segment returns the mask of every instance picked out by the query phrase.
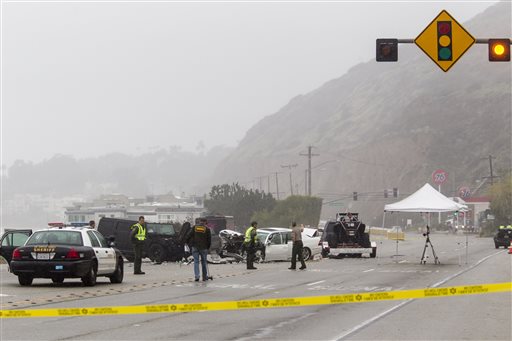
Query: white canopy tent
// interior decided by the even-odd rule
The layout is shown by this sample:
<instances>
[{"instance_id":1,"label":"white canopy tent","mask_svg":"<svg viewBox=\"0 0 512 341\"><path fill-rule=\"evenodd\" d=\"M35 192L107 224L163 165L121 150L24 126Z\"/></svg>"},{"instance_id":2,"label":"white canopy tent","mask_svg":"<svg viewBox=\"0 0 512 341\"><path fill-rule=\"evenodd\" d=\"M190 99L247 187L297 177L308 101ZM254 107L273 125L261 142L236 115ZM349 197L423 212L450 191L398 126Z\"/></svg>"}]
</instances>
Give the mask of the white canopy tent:
<instances>
[{"instance_id":1,"label":"white canopy tent","mask_svg":"<svg viewBox=\"0 0 512 341\"><path fill-rule=\"evenodd\" d=\"M427 183L421 188L406 198L398 202L386 205L384 208L384 212L413 212L422 213L443 212L462 211L467 210L467 206L458 203L448 198Z\"/></svg>"},{"instance_id":2,"label":"white canopy tent","mask_svg":"<svg viewBox=\"0 0 512 341\"><path fill-rule=\"evenodd\" d=\"M458 203L445 196L430 185L427 182L424 186L406 198L398 202L386 205L384 208L383 222L382 226L384 229L386 212L399 212L422 213L428 213L428 225L430 225L430 213L437 212L435 213L446 212L467 211L467 206ZM396 256L398 256L398 237L397 239ZM426 245L422 257L422 262L424 259ZM438 263L437 257L434 252L436 264ZM433 248L427 235L427 241L431 246Z\"/></svg>"}]
</instances>

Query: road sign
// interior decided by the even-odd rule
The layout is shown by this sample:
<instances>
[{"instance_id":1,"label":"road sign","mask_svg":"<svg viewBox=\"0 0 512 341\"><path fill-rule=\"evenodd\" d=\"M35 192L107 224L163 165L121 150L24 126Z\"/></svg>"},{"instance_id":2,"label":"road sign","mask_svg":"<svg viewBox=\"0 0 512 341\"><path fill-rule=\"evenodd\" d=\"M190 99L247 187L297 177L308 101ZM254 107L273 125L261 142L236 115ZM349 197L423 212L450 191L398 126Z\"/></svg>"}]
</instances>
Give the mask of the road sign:
<instances>
[{"instance_id":1,"label":"road sign","mask_svg":"<svg viewBox=\"0 0 512 341\"><path fill-rule=\"evenodd\" d=\"M459 188L458 193L460 198L466 198L470 197L471 193L470 188L466 186L463 186Z\"/></svg>"},{"instance_id":2,"label":"road sign","mask_svg":"<svg viewBox=\"0 0 512 341\"><path fill-rule=\"evenodd\" d=\"M464 29L447 11L443 10L418 36L413 42L424 52L445 72L449 70L459 59L475 42L475 38Z\"/></svg>"},{"instance_id":3,"label":"road sign","mask_svg":"<svg viewBox=\"0 0 512 341\"><path fill-rule=\"evenodd\" d=\"M432 179L435 184L440 185L447 181L448 174L445 170L441 169L438 169L432 173Z\"/></svg>"}]
</instances>

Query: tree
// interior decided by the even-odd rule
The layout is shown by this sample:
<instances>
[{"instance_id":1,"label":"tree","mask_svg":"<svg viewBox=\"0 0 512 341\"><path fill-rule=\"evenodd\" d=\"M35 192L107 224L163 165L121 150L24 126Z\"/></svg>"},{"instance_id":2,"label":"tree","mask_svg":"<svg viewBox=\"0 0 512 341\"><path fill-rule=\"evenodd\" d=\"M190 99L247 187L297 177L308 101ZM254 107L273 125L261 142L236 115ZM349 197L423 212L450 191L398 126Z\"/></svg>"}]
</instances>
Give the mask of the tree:
<instances>
[{"instance_id":1,"label":"tree","mask_svg":"<svg viewBox=\"0 0 512 341\"><path fill-rule=\"evenodd\" d=\"M510 173L503 177L502 180L494 184L490 189L491 202L490 203L490 208L495 217L495 226L503 225L507 225L512 223L512 173Z\"/></svg>"},{"instance_id":2,"label":"tree","mask_svg":"<svg viewBox=\"0 0 512 341\"><path fill-rule=\"evenodd\" d=\"M313 226L317 226L319 221L322 204L322 199L317 197L303 196L295 195L277 203L275 207L272 211L267 210L258 212L253 216L253 220L258 221L258 226L279 226L283 227L290 226L292 222Z\"/></svg>"},{"instance_id":3,"label":"tree","mask_svg":"<svg viewBox=\"0 0 512 341\"><path fill-rule=\"evenodd\" d=\"M237 183L234 183L230 185L226 184L213 186L209 194L209 199L205 199L205 206L211 214L226 215L233 215L235 226L249 226L251 217L258 211L272 210L277 202L272 195L256 190L249 190Z\"/></svg>"}]
</instances>

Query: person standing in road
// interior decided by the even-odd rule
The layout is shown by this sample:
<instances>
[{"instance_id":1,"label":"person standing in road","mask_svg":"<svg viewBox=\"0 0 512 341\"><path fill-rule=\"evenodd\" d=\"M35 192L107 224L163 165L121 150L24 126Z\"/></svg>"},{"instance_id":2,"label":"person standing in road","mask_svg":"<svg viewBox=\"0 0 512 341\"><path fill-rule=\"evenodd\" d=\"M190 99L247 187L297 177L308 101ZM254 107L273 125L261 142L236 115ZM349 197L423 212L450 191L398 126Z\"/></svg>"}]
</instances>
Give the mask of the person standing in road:
<instances>
[{"instance_id":1,"label":"person standing in road","mask_svg":"<svg viewBox=\"0 0 512 341\"><path fill-rule=\"evenodd\" d=\"M188 238L190 233L191 233L192 228L191 223L187 221L183 223L183 224L180 231L180 242L183 244L184 248L184 253L183 258L185 262L188 262L188 259L191 255L191 250L190 245L187 244L187 242L186 238Z\"/></svg>"},{"instance_id":2,"label":"person standing in road","mask_svg":"<svg viewBox=\"0 0 512 341\"><path fill-rule=\"evenodd\" d=\"M194 271L195 281L199 281L200 276L199 267L199 256L201 259L202 273L202 277L203 281L208 281L207 264L206 265L208 251L211 245L211 231L207 226L207 222L206 218L199 218L199 224L197 224L192 228L191 228L188 235L186 239L186 243L191 246L192 255L194 259Z\"/></svg>"},{"instance_id":3,"label":"person standing in road","mask_svg":"<svg viewBox=\"0 0 512 341\"><path fill-rule=\"evenodd\" d=\"M301 265L300 270L306 269L306 265L303 258L303 249L302 234L303 228L298 226L294 221L292 224L292 239L293 243L292 254L291 265L290 270L296 270L296 262L297 254Z\"/></svg>"},{"instance_id":4,"label":"person standing in road","mask_svg":"<svg viewBox=\"0 0 512 341\"><path fill-rule=\"evenodd\" d=\"M95 222L94 220L90 220L89 223L89 225L87 227L90 229L95 229Z\"/></svg>"},{"instance_id":5,"label":"person standing in road","mask_svg":"<svg viewBox=\"0 0 512 341\"><path fill-rule=\"evenodd\" d=\"M247 259L246 263L249 270L253 270L257 269L253 264L255 256L256 249L257 235L257 221L252 221L250 227L246 230L245 234L244 245L245 250L247 253Z\"/></svg>"},{"instance_id":6,"label":"person standing in road","mask_svg":"<svg viewBox=\"0 0 512 341\"><path fill-rule=\"evenodd\" d=\"M131 239L134 251L134 275L142 275L146 273L141 271L142 255L143 250L146 237L146 226L144 216L140 216L138 221L139 222L131 226Z\"/></svg>"}]
</instances>

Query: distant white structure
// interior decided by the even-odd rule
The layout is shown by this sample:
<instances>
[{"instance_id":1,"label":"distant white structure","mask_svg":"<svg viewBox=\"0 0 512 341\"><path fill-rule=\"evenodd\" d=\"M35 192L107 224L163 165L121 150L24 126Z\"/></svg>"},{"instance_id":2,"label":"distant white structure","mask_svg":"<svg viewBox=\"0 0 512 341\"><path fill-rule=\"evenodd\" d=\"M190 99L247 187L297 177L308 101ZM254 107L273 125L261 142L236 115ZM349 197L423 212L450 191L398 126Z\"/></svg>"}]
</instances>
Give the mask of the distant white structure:
<instances>
[{"instance_id":1,"label":"distant white structure","mask_svg":"<svg viewBox=\"0 0 512 341\"><path fill-rule=\"evenodd\" d=\"M144 216L146 221L158 223L193 221L202 215L205 211L202 201L196 198L182 199L175 198L174 202L161 202L149 201L147 199L161 199L153 196L144 200L129 198L123 195L110 195L103 196L91 203L76 203L70 207L66 207L65 215L66 219L65 223L75 225L86 225L91 219L97 222L104 217L137 220L139 216Z\"/></svg>"}]
</instances>

